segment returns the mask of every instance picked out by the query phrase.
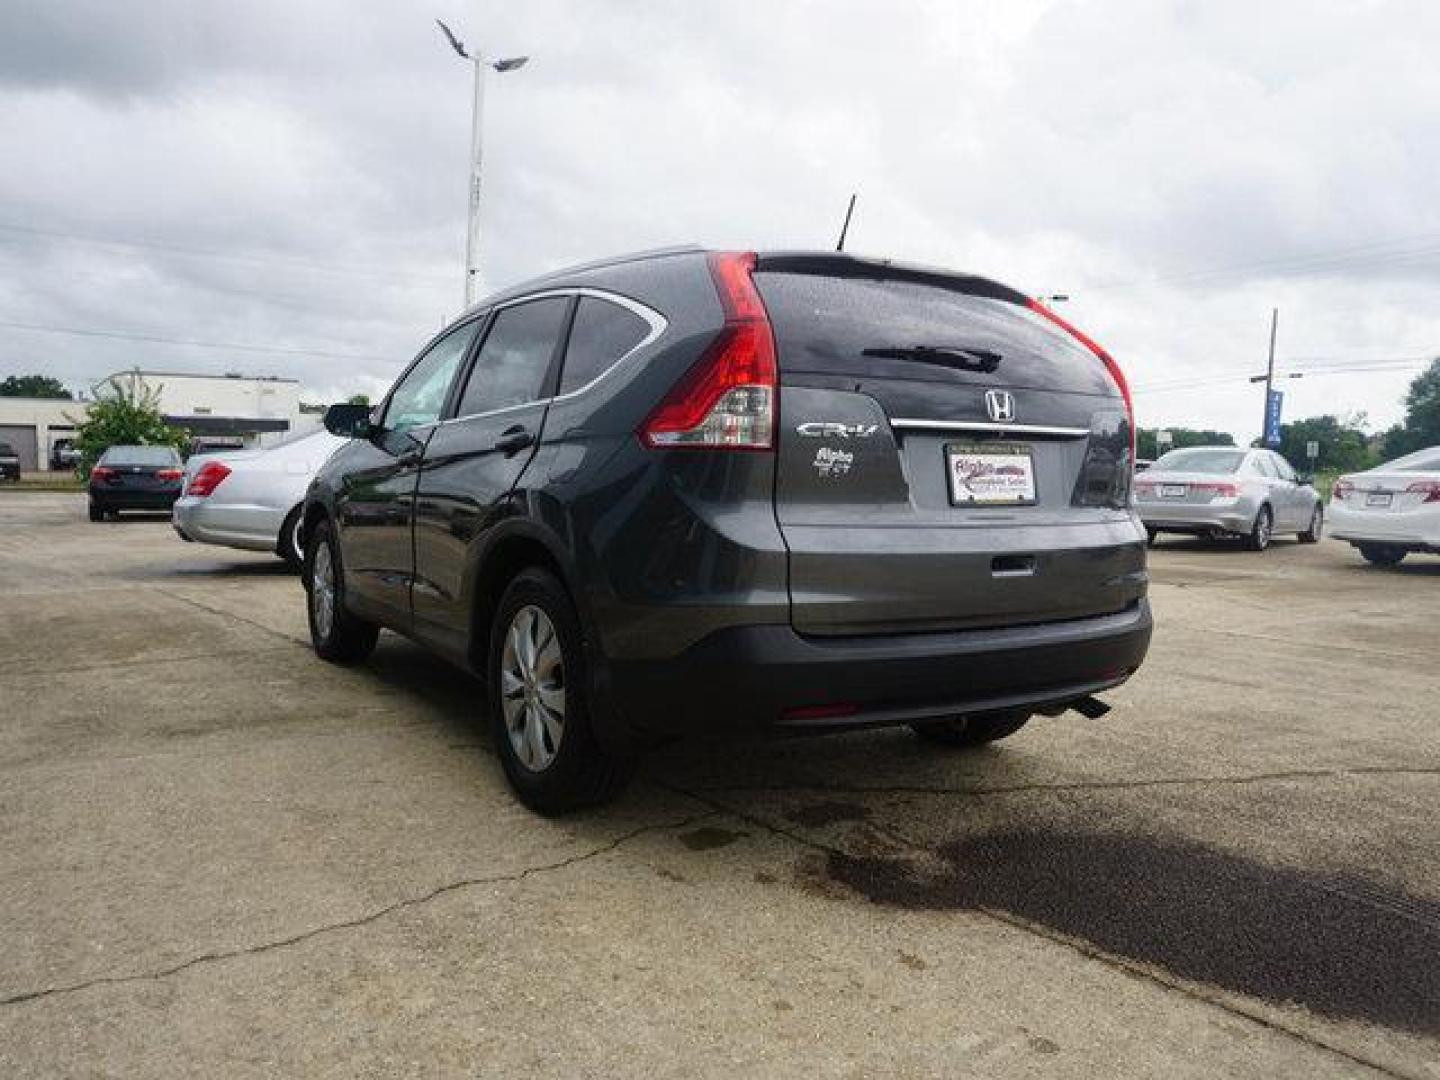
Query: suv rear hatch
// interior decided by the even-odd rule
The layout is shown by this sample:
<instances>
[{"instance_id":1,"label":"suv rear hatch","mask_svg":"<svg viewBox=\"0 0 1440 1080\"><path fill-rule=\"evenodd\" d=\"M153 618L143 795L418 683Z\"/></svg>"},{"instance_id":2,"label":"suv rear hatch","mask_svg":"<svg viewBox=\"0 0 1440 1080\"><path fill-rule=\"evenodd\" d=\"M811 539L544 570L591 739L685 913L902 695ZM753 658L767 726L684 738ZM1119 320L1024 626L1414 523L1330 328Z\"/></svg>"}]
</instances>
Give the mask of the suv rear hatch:
<instances>
[{"instance_id":1,"label":"suv rear hatch","mask_svg":"<svg viewBox=\"0 0 1440 1080\"><path fill-rule=\"evenodd\" d=\"M775 510L789 553L792 624L802 634L839 635L1018 625L1114 613L1132 605L1144 592L1144 544L1129 511L1132 442L1127 402L1107 363L1020 294L989 281L831 255L762 255L754 273L775 334L781 387Z\"/></svg>"}]
</instances>

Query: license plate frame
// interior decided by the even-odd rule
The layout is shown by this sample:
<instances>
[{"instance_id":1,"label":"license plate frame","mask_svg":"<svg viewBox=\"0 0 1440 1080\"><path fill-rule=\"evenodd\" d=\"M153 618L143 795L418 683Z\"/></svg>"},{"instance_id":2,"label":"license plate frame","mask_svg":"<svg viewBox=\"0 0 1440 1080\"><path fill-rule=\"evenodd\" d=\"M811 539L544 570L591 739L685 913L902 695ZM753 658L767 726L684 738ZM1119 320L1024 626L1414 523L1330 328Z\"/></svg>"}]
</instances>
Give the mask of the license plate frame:
<instances>
[{"instance_id":1,"label":"license plate frame","mask_svg":"<svg viewBox=\"0 0 1440 1080\"><path fill-rule=\"evenodd\" d=\"M1372 492L1367 494L1365 504L1366 508L1390 508L1393 503L1393 493L1389 492Z\"/></svg>"},{"instance_id":2,"label":"license plate frame","mask_svg":"<svg viewBox=\"0 0 1440 1080\"><path fill-rule=\"evenodd\" d=\"M1183 499L1187 497L1189 493L1189 485L1181 483L1177 484L1173 483L1167 484L1162 483L1159 487L1160 498Z\"/></svg>"},{"instance_id":3,"label":"license plate frame","mask_svg":"<svg viewBox=\"0 0 1440 1080\"><path fill-rule=\"evenodd\" d=\"M958 507L999 508L1033 506L1038 500L1033 448L1025 443L947 443L943 448L947 487L951 504Z\"/></svg>"}]
</instances>

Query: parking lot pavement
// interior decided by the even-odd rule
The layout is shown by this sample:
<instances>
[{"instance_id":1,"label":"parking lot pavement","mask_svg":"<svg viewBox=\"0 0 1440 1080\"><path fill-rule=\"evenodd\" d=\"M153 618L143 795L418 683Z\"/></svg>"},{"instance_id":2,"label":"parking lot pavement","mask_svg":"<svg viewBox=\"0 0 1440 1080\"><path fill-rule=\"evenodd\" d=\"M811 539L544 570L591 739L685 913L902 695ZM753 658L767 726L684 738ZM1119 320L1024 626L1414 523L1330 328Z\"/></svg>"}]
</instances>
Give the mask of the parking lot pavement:
<instances>
[{"instance_id":1,"label":"parking lot pavement","mask_svg":"<svg viewBox=\"0 0 1440 1080\"><path fill-rule=\"evenodd\" d=\"M1265 555L1163 539L1152 561L1157 632L1150 661L1103 720L1044 719L985 752L940 752L898 731L817 740L673 747L648 759L629 795L603 812L548 822L512 801L477 719L474 683L388 634L369 665L339 670L309 655L299 583L275 559L180 543L163 520L87 524L76 496L0 494L0 1075L934 1076L1440 1076L1440 620L1440 558L1376 572L1339 544L1279 544Z\"/></svg>"}]
</instances>

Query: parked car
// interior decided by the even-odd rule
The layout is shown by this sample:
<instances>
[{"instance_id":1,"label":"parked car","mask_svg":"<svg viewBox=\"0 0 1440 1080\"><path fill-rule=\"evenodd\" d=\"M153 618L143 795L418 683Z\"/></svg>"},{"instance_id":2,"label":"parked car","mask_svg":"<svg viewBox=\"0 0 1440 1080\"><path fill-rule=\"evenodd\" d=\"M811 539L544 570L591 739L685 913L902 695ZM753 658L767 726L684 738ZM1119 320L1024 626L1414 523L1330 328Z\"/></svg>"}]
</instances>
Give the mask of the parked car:
<instances>
[{"instance_id":1,"label":"parked car","mask_svg":"<svg viewBox=\"0 0 1440 1080\"><path fill-rule=\"evenodd\" d=\"M1298 475L1282 456L1267 449L1208 446L1173 450L1161 456L1135 483L1137 509L1152 543L1162 531L1210 537L1239 536L1252 551L1264 551L1277 534L1295 534L1302 543L1319 542L1325 521L1322 502L1309 477Z\"/></svg>"},{"instance_id":2,"label":"parked car","mask_svg":"<svg viewBox=\"0 0 1440 1080\"><path fill-rule=\"evenodd\" d=\"M6 479L19 482L21 476L20 458L10 443L0 442L0 480Z\"/></svg>"},{"instance_id":3,"label":"parked car","mask_svg":"<svg viewBox=\"0 0 1440 1080\"><path fill-rule=\"evenodd\" d=\"M73 470L80 461L81 455L69 440L60 440L53 445L50 456L50 466L53 471L66 471Z\"/></svg>"},{"instance_id":4,"label":"parked car","mask_svg":"<svg viewBox=\"0 0 1440 1080\"><path fill-rule=\"evenodd\" d=\"M169 446L117 445L106 450L92 470L88 481L90 521L117 517L120 510L168 511L180 494L184 466L178 452Z\"/></svg>"},{"instance_id":5,"label":"parked car","mask_svg":"<svg viewBox=\"0 0 1440 1080\"><path fill-rule=\"evenodd\" d=\"M1396 565L1412 552L1440 553L1440 447L1427 448L1362 473L1341 476L1333 486L1330 506L1332 536L1350 542L1369 563L1386 566Z\"/></svg>"},{"instance_id":6,"label":"parked car","mask_svg":"<svg viewBox=\"0 0 1440 1080\"><path fill-rule=\"evenodd\" d=\"M194 456L185 467L184 492L174 505L171 518L176 532L185 540L251 550L272 551L298 569L304 555L299 538L302 505L307 487L320 467L345 440L321 430L263 449Z\"/></svg>"},{"instance_id":7,"label":"parked car","mask_svg":"<svg viewBox=\"0 0 1440 1080\"><path fill-rule=\"evenodd\" d=\"M507 777L524 803L547 814L601 800L621 787L636 750L656 740L708 732L831 730L907 723L926 738L952 746L986 743L1017 731L1033 713L1103 715L1097 694L1124 682L1143 660L1151 633L1144 534L1130 507L1134 430L1127 386L1113 359L1039 304L992 280L834 254L677 251L621 258L549 276L488 299L430 342L377 407L332 406L326 427L353 438L321 469L306 498L304 533L309 620L316 653L338 663L366 657L382 626L404 633L486 679L487 715Z\"/></svg>"}]
</instances>

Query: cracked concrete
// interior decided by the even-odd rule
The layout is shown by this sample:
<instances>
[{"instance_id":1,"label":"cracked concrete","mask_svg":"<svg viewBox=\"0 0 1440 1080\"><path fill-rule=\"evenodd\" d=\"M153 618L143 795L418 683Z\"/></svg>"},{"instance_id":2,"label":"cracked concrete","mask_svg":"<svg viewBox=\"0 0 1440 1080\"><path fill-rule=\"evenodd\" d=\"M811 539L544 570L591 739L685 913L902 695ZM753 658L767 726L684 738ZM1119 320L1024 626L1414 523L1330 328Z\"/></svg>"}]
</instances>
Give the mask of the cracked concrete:
<instances>
[{"instance_id":1,"label":"cracked concrete","mask_svg":"<svg viewBox=\"0 0 1440 1080\"><path fill-rule=\"evenodd\" d=\"M1186 975L1187 935L1225 901L1147 852L1191 843L1255 883L1306 878L1264 894L1278 927L1254 932L1285 960L1285 918L1295 919L1296 949L1324 929L1338 968L1374 974L1377 928L1406 925L1424 938L1440 888L1440 735L1433 724L1440 674L1414 658L1436 656L1439 559L1391 575L1366 571L1343 545L1279 546L1263 557L1170 542L1153 559L1159 629L1151 661L1104 721L1042 720L992 751L947 755L896 731L777 743L677 746L650 758L624 802L586 817L544 822L513 804L478 723L472 682L388 635L370 665L337 670L309 656L298 584L271 558L180 544L162 521L89 526L73 497L0 495L0 1075L10 1076L752 1075L1359 1076L1440 1077L1437 1040L1372 1017L1269 996ZM1057 872L1063 909L1028 906L981 877L1000 900L968 909L945 890L970 888L948 854L999 837L1071 836L1136 852L1137 888L1169 897L1159 955L1127 954L1124 903L1105 916L1119 936L1097 942L1082 919L1103 892L1061 857L1009 867L1029 891ZM830 873L835 856L894 869L932 905L916 910L862 894Z\"/></svg>"}]
</instances>

